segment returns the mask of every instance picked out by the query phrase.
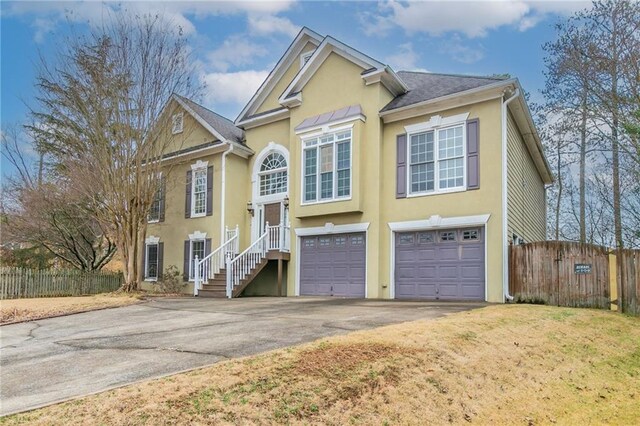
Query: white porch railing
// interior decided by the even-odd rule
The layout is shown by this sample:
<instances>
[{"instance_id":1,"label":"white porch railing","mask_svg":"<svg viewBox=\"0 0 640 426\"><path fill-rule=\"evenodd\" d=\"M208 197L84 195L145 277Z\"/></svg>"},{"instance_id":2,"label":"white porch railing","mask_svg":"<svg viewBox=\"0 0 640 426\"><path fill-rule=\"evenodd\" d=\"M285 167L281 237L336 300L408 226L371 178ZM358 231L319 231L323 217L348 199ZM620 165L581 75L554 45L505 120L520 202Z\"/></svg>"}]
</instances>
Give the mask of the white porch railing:
<instances>
[{"instance_id":1,"label":"white porch railing","mask_svg":"<svg viewBox=\"0 0 640 426\"><path fill-rule=\"evenodd\" d=\"M277 250L283 252L288 252L290 248L289 245L290 238L289 233L290 226L282 224L271 226L266 222L264 233L245 250L234 258L228 257L226 265L227 291L227 297L231 298L233 294L233 290L239 285L266 256L268 251Z\"/></svg>"},{"instance_id":2,"label":"white porch railing","mask_svg":"<svg viewBox=\"0 0 640 426\"><path fill-rule=\"evenodd\" d=\"M202 288L202 284L212 278L217 274L225 267L226 259L233 256L238 253L239 245L239 227L237 226L231 229L225 227L225 237L226 241L219 247L211 253L202 259L200 259L196 256L194 260L194 295L198 296L198 291Z\"/></svg>"}]
</instances>

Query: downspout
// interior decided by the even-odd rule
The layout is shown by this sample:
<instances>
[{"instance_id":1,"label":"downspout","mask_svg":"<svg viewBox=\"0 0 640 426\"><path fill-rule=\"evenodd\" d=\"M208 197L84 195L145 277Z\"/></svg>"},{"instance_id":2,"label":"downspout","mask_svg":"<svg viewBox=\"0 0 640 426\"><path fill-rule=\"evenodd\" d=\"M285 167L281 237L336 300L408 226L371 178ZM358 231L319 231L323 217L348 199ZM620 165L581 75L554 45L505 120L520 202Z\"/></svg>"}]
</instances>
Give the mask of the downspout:
<instances>
[{"instance_id":1,"label":"downspout","mask_svg":"<svg viewBox=\"0 0 640 426\"><path fill-rule=\"evenodd\" d=\"M225 206L226 196L226 158L229 153L233 152L234 146L233 144L229 143L229 148L222 154L221 165L221 198L220 205L221 209L220 218L220 245L224 244L226 239L225 226L225 214L226 210Z\"/></svg>"},{"instance_id":2,"label":"downspout","mask_svg":"<svg viewBox=\"0 0 640 426\"><path fill-rule=\"evenodd\" d=\"M508 187L507 180L508 176L507 169L507 116L508 104L520 95L520 89L516 87L515 92L508 99L504 99L506 92L503 93L502 111L502 220L503 254L502 258L503 288L504 297L507 301L511 301L515 298L509 294L508 261L508 250L509 244L508 235L508 206L507 197L508 193L507 188Z\"/></svg>"}]
</instances>

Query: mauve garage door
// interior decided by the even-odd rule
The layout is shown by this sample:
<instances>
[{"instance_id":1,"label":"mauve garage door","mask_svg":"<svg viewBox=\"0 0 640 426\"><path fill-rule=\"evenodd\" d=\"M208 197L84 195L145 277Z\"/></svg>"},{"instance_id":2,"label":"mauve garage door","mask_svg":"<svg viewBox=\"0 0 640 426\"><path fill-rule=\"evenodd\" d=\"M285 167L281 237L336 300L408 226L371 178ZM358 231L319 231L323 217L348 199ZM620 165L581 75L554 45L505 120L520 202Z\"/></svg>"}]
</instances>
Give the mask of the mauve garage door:
<instances>
[{"instance_id":1,"label":"mauve garage door","mask_svg":"<svg viewBox=\"0 0 640 426\"><path fill-rule=\"evenodd\" d=\"M342 234L301 237L300 295L314 295L348 297L365 297L366 256L365 233L354 233L350 234Z\"/></svg>"},{"instance_id":2,"label":"mauve garage door","mask_svg":"<svg viewBox=\"0 0 640 426\"><path fill-rule=\"evenodd\" d=\"M477 300L484 300L485 296L484 237L482 228L465 228L434 231L427 231L400 233L395 233L395 298L403 298Z\"/></svg>"}]
</instances>

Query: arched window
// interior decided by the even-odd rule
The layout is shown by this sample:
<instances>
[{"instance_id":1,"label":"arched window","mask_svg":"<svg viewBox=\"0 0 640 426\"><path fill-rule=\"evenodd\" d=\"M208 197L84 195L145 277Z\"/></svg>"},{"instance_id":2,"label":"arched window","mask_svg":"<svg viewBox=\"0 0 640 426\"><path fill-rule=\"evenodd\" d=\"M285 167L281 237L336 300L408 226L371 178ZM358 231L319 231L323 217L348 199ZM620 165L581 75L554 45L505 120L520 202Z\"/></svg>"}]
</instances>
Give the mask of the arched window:
<instances>
[{"instance_id":1,"label":"arched window","mask_svg":"<svg viewBox=\"0 0 640 426\"><path fill-rule=\"evenodd\" d=\"M268 155L263 161L261 165L259 174L260 180L260 195L263 196L287 192L287 165L286 160L282 154L275 152Z\"/></svg>"}]
</instances>

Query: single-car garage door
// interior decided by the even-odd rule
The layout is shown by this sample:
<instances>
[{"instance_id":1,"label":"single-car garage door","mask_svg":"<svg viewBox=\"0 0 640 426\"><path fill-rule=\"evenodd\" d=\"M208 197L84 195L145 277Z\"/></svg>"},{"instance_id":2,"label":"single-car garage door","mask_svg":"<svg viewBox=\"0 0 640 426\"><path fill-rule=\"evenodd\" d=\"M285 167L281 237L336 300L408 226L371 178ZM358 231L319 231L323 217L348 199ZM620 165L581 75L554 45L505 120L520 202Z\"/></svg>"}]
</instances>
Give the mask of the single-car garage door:
<instances>
[{"instance_id":1,"label":"single-car garage door","mask_svg":"<svg viewBox=\"0 0 640 426\"><path fill-rule=\"evenodd\" d=\"M302 237L301 241L300 270L300 295L316 295L350 297L365 297L366 253L365 233L353 233Z\"/></svg>"},{"instance_id":2,"label":"single-car garage door","mask_svg":"<svg viewBox=\"0 0 640 426\"><path fill-rule=\"evenodd\" d=\"M434 231L395 233L395 298L402 298L478 300L485 300L485 273L484 260L485 256L483 228L465 228Z\"/></svg>"}]
</instances>

